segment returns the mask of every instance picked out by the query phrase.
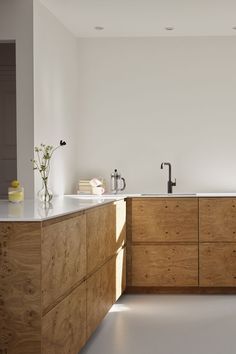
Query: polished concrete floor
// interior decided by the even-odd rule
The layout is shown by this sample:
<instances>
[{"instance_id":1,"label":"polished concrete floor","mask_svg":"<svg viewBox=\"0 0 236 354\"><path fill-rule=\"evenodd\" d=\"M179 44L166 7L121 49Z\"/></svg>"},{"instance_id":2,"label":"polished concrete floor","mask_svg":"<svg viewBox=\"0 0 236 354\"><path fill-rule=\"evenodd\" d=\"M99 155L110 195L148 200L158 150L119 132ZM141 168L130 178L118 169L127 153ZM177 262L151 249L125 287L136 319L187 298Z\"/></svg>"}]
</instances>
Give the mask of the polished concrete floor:
<instances>
[{"instance_id":1,"label":"polished concrete floor","mask_svg":"<svg viewBox=\"0 0 236 354\"><path fill-rule=\"evenodd\" d=\"M114 305L97 330L86 345L80 354L236 354L236 296L232 295L223 296L221 295L126 295L121 297L117 304Z\"/></svg>"}]
</instances>

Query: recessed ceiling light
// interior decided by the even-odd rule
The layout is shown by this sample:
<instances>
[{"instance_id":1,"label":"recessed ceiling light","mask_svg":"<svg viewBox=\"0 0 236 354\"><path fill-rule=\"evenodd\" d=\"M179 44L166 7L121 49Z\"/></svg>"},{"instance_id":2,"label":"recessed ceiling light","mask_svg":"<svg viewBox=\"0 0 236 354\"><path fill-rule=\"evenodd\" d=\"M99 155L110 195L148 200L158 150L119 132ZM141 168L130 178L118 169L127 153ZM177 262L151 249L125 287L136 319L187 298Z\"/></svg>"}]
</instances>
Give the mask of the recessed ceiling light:
<instances>
[{"instance_id":1,"label":"recessed ceiling light","mask_svg":"<svg viewBox=\"0 0 236 354\"><path fill-rule=\"evenodd\" d=\"M166 29L164 30L170 31L174 30L174 27L170 26L168 26L164 28Z\"/></svg>"},{"instance_id":2,"label":"recessed ceiling light","mask_svg":"<svg viewBox=\"0 0 236 354\"><path fill-rule=\"evenodd\" d=\"M104 30L104 27L100 26L95 26L94 29L99 31Z\"/></svg>"}]
</instances>

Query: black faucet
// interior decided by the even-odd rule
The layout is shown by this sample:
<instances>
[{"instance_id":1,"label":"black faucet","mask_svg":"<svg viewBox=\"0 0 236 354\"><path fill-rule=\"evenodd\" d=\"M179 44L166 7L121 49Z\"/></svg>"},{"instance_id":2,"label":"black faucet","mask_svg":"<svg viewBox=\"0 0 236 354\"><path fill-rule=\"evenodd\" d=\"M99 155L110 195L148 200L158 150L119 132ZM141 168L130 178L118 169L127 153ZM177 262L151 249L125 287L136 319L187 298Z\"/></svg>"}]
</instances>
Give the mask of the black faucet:
<instances>
[{"instance_id":1,"label":"black faucet","mask_svg":"<svg viewBox=\"0 0 236 354\"><path fill-rule=\"evenodd\" d=\"M161 169L163 169L164 165L167 165L169 169L169 178L167 184L167 192L168 194L173 192L173 186L176 186L176 178L174 183L173 181L172 183L171 176L171 164L168 162L162 162L161 165Z\"/></svg>"}]
</instances>

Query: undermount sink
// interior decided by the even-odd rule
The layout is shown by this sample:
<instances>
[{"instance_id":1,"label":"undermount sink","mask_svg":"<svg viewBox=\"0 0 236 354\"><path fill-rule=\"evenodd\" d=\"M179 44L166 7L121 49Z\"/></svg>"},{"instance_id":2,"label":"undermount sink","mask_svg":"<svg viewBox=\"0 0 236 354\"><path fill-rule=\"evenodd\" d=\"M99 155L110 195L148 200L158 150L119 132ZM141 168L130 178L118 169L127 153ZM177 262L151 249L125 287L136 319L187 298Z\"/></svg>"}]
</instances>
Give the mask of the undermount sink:
<instances>
[{"instance_id":1,"label":"undermount sink","mask_svg":"<svg viewBox=\"0 0 236 354\"><path fill-rule=\"evenodd\" d=\"M196 196L196 193L170 193L172 194L164 193L143 193L145 194L141 194L141 196L154 196L152 197L157 196L171 197L175 196Z\"/></svg>"},{"instance_id":2,"label":"undermount sink","mask_svg":"<svg viewBox=\"0 0 236 354\"><path fill-rule=\"evenodd\" d=\"M68 195L68 197L70 197L81 200L87 200L94 199L92 200L112 199L116 199L128 197L182 197L187 196L185 197L194 196L198 195L195 193L173 193L169 194L165 193L148 193L136 194L132 194L126 193L128 194L113 194L93 195L84 195L80 194L74 195Z\"/></svg>"},{"instance_id":3,"label":"undermount sink","mask_svg":"<svg viewBox=\"0 0 236 354\"><path fill-rule=\"evenodd\" d=\"M111 194L95 195L88 195L79 194L75 195L70 195L68 196L77 199L83 200L90 199L99 199L97 200L104 199L110 199L123 198L127 195L121 194Z\"/></svg>"}]
</instances>

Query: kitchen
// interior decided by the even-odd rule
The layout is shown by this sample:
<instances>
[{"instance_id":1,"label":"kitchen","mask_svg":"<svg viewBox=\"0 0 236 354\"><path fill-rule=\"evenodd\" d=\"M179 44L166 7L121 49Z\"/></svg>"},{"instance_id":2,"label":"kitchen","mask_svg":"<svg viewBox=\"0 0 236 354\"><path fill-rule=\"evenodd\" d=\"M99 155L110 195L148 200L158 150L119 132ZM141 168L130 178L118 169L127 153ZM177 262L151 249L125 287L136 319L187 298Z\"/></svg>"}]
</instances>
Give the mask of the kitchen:
<instances>
[{"instance_id":1,"label":"kitchen","mask_svg":"<svg viewBox=\"0 0 236 354\"><path fill-rule=\"evenodd\" d=\"M121 223L126 231L122 244L113 245L110 253L102 256L96 267L85 272L68 286L74 290L89 279L104 265L126 248L126 288L127 304L122 304L122 296L114 306L121 312L110 312L102 325L109 338L109 316L113 318L125 315L129 324L129 308L135 307L140 315L136 340L134 331L131 347L122 336L120 347L98 350L103 327L98 330L84 349L85 353L140 353L157 351L155 335L162 344L159 353L172 353L171 342L164 341L170 329L180 353L199 352L211 353L235 353L230 313L234 314L234 251L236 168L234 161L235 96L234 91L236 77L234 66L236 56L235 41L234 5L230 2L212 2L178 1L174 3L157 1L110 3L92 1L86 5L82 0L78 2L21 0L17 1L0 1L0 41L16 41L16 103L17 176L11 177L20 181L25 190L25 201L22 208L1 201L1 222L13 224L22 218L26 224L33 220L43 226L35 233L37 243L45 235L43 229L56 219L55 226L68 220L58 220L70 214L85 220L95 210L111 209L113 226L107 227L115 238L119 238L116 223L116 213L119 203L126 212L126 220L121 212ZM31 161L35 147L42 143L56 145L60 139L66 140L66 146L56 153L52 161L49 183L54 195L51 210L38 210L31 201L41 187L40 175L33 171ZM107 193L110 193L110 174L117 167L128 183L123 196L117 199L81 200L77 197L56 197L76 194L78 180L102 176L106 181ZM213 326L206 329L210 339L205 338L200 325L197 333L190 333L185 347L182 343L181 320L174 328L162 312L166 301L173 310L175 304L188 323L194 316L189 328L206 319L199 317L203 308ZM162 304L157 311L166 327L153 319L153 329L160 328L144 350L139 339L146 343L148 336L140 325L143 306L137 307L139 299L147 311L155 310L155 304ZM156 288L170 288L166 295L138 295L139 289L129 289L130 283L133 287ZM168 169L159 169L163 161L172 163L172 182L177 177L171 198L167 193ZM164 259L158 253L163 241L170 249L162 249L167 263L163 267L155 260ZM70 294L68 288L54 298L57 305ZM55 308L50 301L41 310L44 316ZM206 288L216 295L198 296L199 291ZM60 350L53 348L45 352L75 352L62 346ZM83 234L92 232L86 221L82 221ZM121 294L123 275L119 274L119 290ZM181 257L181 249L183 254L189 255L187 264ZM224 325L220 326L216 308L219 301L219 318ZM14 347L7 352L22 353ZM183 295L170 294L171 289ZM118 295L114 295L110 304L114 303ZM146 261L136 261L145 255ZM84 254L90 251L83 245ZM191 312L193 306L200 311ZM117 336L110 345L117 343ZM61 200L67 200L63 208ZM37 292L42 290L38 282ZM176 209L179 214L174 220ZM194 346L190 352L191 340ZM186 295L186 286L190 288Z\"/></svg>"}]
</instances>

